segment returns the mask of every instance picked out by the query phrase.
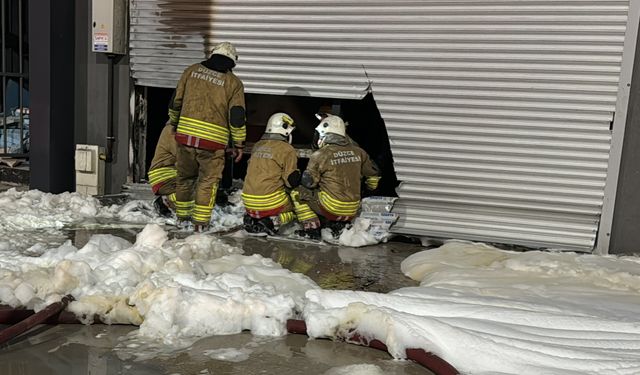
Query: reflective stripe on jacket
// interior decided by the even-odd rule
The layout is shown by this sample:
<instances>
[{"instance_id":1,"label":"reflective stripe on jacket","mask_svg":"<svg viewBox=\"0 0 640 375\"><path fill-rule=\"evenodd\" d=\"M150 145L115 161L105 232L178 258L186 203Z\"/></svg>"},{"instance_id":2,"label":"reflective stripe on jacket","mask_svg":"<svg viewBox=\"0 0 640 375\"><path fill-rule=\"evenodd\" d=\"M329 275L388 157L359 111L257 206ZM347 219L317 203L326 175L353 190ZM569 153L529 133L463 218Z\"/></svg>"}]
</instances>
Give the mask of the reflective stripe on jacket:
<instances>
[{"instance_id":1,"label":"reflective stripe on jacket","mask_svg":"<svg viewBox=\"0 0 640 375\"><path fill-rule=\"evenodd\" d=\"M250 216L258 218L263 217L274 216L284 211L285 207L290 206L290 201L288 196L283 189L272 194L263 196L259 196L242 193L242 198L247 212Z\"/></svg>"},{"instance_id":2,"label":"reflective stripe on jacket","mask_svg":"<svg viewBox=\"0 0 640 375\"><path fill-rule=\"evenodd\" d=\"M334 216L338 217L347 216L355 216L360 206L362 177L378 177L378 171L365 151L352 143L340 144L327 144L311 155L308 166L305 172L310 174L312 178L311 188L319 187L318 199L323 209Z\"/></svg>"},{"instance_id":3,"label":"reflective stripe on jacket","mask_svg":"<svg viewBox=\"0 0 640 375\"><path fill-rule=\"evenodd\" d=\"M254 145L247 169L242 196L247 212L252 216L271 216L280 212L290 201L284 188L292 188L288 180L289 176L297 170L297 155L295 149L287 142L281 140L263 139Z\"/></svg>"},{"instance_id":4,"label":"reflective stripe on jacket","mask_svg":"<svg viewBox=\"0 0 640 375\"><path fill-rule=\"evenodd\" d=\"M224 73L209 69L199 63L190 66L183 72L170 105L169 112L170 121L177 126L176 141L182 144L202 149L214 150L226 148L230 134L236 144L244 143L246 136L246 127L244 123L236 127L230 125L230 109L234 107L245 108L244 89L242 82L230 71Z\"/></svg>"}]
</instances>

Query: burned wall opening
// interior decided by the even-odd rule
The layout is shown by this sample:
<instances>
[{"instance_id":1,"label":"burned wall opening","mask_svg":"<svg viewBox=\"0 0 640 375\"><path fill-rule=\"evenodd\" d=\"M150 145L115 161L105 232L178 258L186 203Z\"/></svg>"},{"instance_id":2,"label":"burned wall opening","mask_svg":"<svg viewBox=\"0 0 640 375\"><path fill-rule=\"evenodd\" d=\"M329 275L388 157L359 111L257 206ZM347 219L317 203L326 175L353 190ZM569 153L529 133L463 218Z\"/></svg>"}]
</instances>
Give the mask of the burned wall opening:
<instances>
[{"instance_id":1,"label":"burned wall opening","mask_svg":"<svg viewBox=\"0 0 640 375\"><path fill-rule=\"evenodd\" d=\"M395 189L398 185L387 130L372 94L368 94L361 100L352 99L322 98L306 96L256 94L248 92L245 96L246 102L247 126L247 151L251 152L251 146L261 139L269 117L275 112L284 112L290 115L296 123L292 144L298 150L300 155L298 165L301 170L307 167L308 157L313 151L312 146L315 128L319 124L315 114L322 111L341 116L347 124L347 134L362 148L367 152L380 169L382 178L379 187L373 194L388 196L397 196ZM164 125L168 120L167 109L174 89L149 87L147 93L147 117L148 121L147 134L145 171L148 171L160 133ZM245 179L248 155L239 163L227 162L221 184L223 188L231 187L232 179ZM365 196L370 193L364 189Z\"/></svg>"}]
</instances>

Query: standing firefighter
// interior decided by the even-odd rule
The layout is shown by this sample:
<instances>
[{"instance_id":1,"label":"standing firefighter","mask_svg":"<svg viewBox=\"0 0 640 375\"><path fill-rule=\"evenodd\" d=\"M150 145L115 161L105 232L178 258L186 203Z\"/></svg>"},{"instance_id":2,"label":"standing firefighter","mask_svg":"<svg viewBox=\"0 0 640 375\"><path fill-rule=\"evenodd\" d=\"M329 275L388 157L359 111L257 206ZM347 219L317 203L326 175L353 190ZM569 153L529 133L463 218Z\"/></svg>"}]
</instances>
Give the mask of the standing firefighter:
<instances>
[{"instance_id":1,"label":"standing firefighter","mask_svg":"<svg viewBox=\"0 0 640 375\"><path fill-rule=\"evenodd\" d=\"M316 129L317 145L320 149L313 153L309 160L308 167L302 175L301 186L292 193L296 214L304 229L302 235L316 239L320 239L320 225L319 214L332 231L336 236L342 228L355 217L360 207L361 185L364 176L367 189L375 190L380 179L377 168L366 152L356 145L349 141L343 120L339 116L329 115L322 119Z\"/></svg>"},{"instance_id":2,"label":"standing firefighter","mask_svg":"<svg viewBox=\"0 0 640 375\"><path fill-rule=\"evenodd\" d=\"M287 190L293 189L299 185L301 175L297 167L297 155L295 150L291 145L291 134L295 128L293 119L285 113L275 113L269 118L265 132L261 139L253 148L252 155L249 161L242 196L246 210L244 221L246 231L253 234L264 233L274 236L279 226L291 222L294 218L293 208Z\"/></svg>"},{"instance_id":3,"label":"standing firefighter","mask_svg":"<svg viewBox=\"0 0 640 375\"><path fill-rule=\"evenodd\" d=\"M246 136L244 87L239 78L231 71L237 60L236 50L232 44L224 42L215 46L209 59L189 67L183 73L177 87L169 109L170 120L177 128L175 138L178 144L177 148L176 212L179 227L186 227L190 220L198 233L208 229L215 201L218 185L224 166L225 149L231 136L236 162L240 161Z\"/></svg>"},{"instance_id":4,"label":"standing firefighter","mask_svg":"<svg viewBox=\"0 0 640 375\"><path fill-rule=\"evenodd\" d=\"M154 156L148 173L149 181L152 187L154 194L158 196L154 202L154 206L161 216L171 216L170 208L175 209L176 195L175 195L177 171L175 166L176 160L177 144L175 140L175 128L171 123L167 123L162 131L155 149Z\"/></svg>"}]
</instances>

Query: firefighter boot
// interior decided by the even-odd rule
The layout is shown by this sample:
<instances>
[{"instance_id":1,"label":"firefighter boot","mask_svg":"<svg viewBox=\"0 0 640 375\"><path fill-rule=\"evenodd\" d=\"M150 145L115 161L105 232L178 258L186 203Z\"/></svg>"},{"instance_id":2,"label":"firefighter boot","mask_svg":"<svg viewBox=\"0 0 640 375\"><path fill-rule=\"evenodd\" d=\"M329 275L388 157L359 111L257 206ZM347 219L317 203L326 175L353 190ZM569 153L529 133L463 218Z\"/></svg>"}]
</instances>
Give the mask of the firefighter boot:
<instances>
[{"instance_id":1,"label":"firefighter boot","mask_svg":"<svg viewBox=\"0 0 640 375\"><path fill-rule=\"evenodd\" d=\"M340 221L330 221L326 223L326 226L330 229L333 237L337 239L338 238L339 238L341 234L344 229L349 223L350 222Z\"/></svg>"},{"instance_id":2,"label":"firefighter boot","mask_svg":"<svg viewBox=\"0 0 640 375\"><path fill-rule=\"evenodd\" d=\"M243 221L244 228L249 234L256 235L275 235L276 231L275 226L273 222L269 217L258 219L252 217L248 215L245 215Z\"/></svg>"},{"instance_id":3,"label":"firefighter boot","mask_svg":"<svg viewBox=\"0 0 640 375\"><path fill-rule=\"evenodd\" d=\"M172 216L172 213L169 207L166 205L164 200L162 196L158 196L153 202L153 205L156 211L160 216L168 218Z\"/></svg>"},{"instance_id":4,"label":"firefighter boot","mask_svg":"<svg viewBox=\"0 0 640 375\"><path fill-rule=\"evenodd\" d=\"M317 217L302 221L301 223L303 226L303 230L296 231L296 234L302 237L309 238L309 239L318 241L321 240L321 227L319 219Z\"/></svg>"},{"instance_id":5,"label":"firefighter boot","mask_svg":"<svg viewBox=\"0 0 640 375\"><path fill-rule=\"evenodd\" d=\"M190 219L181 219L179 218L176 223L176 226L179 230L184 231L189 231L191 228L192 223L191 223Z\"/></svg>"}]
</instances>

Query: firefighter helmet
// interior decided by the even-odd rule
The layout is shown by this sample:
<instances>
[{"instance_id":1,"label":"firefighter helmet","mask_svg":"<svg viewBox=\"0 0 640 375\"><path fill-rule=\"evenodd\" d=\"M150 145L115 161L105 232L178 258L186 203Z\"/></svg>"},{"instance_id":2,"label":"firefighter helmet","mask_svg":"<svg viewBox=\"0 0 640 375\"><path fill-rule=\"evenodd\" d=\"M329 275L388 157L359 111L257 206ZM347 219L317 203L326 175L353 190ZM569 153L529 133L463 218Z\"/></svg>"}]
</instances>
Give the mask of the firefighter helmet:
<instances>
[{"instance_id":1,"label":"firefighter helmet","mask_svg":"<svg viewBox=\"0 0 640 375\"><path fill-rule=\"evenodd\" d=\"M272 115L269 119L266 128L266 133L272 133L279 134L285 137L289 137L295 128L295 124L293 119L286 113L279 112Z\"/></svg>"},{"instance_id":2,"label":"firefighter helmet","mask_svg":"<svg viewBox=\"0 0 640 375\"><path fill-rule=\"evenodd\" d=\"M322 147L327 134L335 134L344 137L346 136L346 127L344 121L340 117L333 115L328 115L321 120L319 125L315 128L316 132L317 144L318 147Z\"/></svg>"},{"instance_id":3,"label":"firefighter helmet","mask_svg":"<svg viewBox=\"0 0 640 375\"><path fill-rule=\"evenodd\" d=\"M238 56L235 48L231 43L227 42L221 42L214 46L213 50L211 51L211 55L215 55L216 54L228 57L229 58L235 63L237 62L238 58Z\"/></svg>"}]
</instances>

